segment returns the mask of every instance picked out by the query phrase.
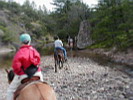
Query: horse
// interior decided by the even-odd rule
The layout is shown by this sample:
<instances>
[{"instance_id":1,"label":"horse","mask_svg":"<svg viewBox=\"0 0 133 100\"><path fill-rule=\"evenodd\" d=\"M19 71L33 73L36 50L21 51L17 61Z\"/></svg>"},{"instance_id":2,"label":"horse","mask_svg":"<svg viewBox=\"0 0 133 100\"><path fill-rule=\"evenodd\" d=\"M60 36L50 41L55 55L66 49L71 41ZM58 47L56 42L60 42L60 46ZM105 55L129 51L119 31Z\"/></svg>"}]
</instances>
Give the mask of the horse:
<instances>
[{"instance_id":1,"label":"horse","mask_svg":"<svg viewBox=\"0 0 133 100\"><path fill-rule=\"evenodd\" d=\"M56 95L52 87L50 87L47 83L35 80L28 80L28 82L26 82L20 85L14 94L14 100L56 100ZM9 84L10 84L14 77L14 73L11 69L9 72L6 68L7 76L8 76L8 80ZM25 79L29 79L27 78L22 80L22 81L27 80ZM32 78L30 79L34 79L36 78Z\"/></svg>"},{"instance_id":2,"label":"horse","mask_svg":"<svg viewBox=\"0 0 133 100\"><path fill-rule=\"evenodd\" d=\"M59 67L59 69L63 68L63 65L65 60L63 51L61 49L57 49L54 54L55 66L55 71L56 73Z\"/></svg>"}]
</instances>

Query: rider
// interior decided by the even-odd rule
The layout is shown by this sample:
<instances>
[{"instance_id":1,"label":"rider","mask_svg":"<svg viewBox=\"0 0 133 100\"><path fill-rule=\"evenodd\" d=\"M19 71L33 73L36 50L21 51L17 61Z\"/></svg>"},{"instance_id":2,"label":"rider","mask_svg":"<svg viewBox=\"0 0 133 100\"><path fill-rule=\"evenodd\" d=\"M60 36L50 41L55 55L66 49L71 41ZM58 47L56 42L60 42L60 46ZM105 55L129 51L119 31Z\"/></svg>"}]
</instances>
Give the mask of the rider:
<instances>
[{"instance_id":1,"label":"rider","mask_svg":"<svg viewBox=\"0 0 133 100\"><path fill-rule=\"evenodd\" d=\"M68 39L68 43L69 47L73 47L73 40L69 35Z\"/></svg>"},{"instance_id":2,"label":"rider","mask_svg":"<svg viewBox=\"0 0 133 100\"><path fill-rule=\"evenodd\" d=\"M67 60L67 54L66 50L63 46L63 44L61 40L60 40L58 36L55 36L54 39L55 39L54 43L55 49L55 53L57 49L59 49L63 50L64 55L65 59L66 62Z\"/></svg>"},{"instance_id":3,"label":"rider","mask_svg":"<svg viewBox=\"0 0 133 100\"><path fill-rule=\"evenodd\" d=\"M34 76L39 76L41 81L43 81L43 76L41 72L41 68L39 67L40 63L40 55L37 50L30 45L31 41L31 38L29 34L25 33L20 35L20 40L22 44L22 45L15 55L13 59L12 66L13 70L15 74L15 76L13 80L9 86L8 90L7 91L7 100L13 100L14 94L14 93L19 85L21 84L21 80L23 80L23 79L28 77L29 76L25 73L26 69L32 67L30 66L35 66L37 68L35 72L34 71Z\"/></svg>"}]
</instances>

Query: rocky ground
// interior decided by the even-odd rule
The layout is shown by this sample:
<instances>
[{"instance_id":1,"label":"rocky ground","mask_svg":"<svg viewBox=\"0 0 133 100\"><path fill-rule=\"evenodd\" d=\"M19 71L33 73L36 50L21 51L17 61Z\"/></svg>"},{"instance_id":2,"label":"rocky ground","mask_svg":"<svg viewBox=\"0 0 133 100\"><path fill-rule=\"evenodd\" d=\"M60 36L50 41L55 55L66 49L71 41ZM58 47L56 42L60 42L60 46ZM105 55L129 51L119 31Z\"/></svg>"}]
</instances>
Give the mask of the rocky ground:
<instances>
[{"instance_id":1,"label":"rocky ground","mask_svg":"<svg viewBox=\"0 0 133 100\"><path fill-rule=\"evenodd\" d=\"M111 61L118 63L124 64L129 66L133 66L133 48L130 48L124 51L117 51L117 49L116 48L112 48L112 50L98 49L90 50L84 50L88 52L89 51L89 52L97 54L108 57Z\"/></svg>"},{"instance_id":2,"label":"rocky ground","mask_svg":"<svg viewBox=\"0 0 133 100\"><path fill-rule=\"evenodd\" d=\"M69 58L67 63L65 63L64 68L60 70L56 73L54 71L54 61L53 56L45 56L47 57L42 57L42 63L41 65L43 70L44 80L50 84L54 89L57 95L57 99L60 100L133 100L133 78L118 70L114 68L113 69L108 67L109 66L102 66L93 61L88 58L82 58L74 57L76 58L70 57ZM0 100L5 100L6 92L6 90L8 86L6 77L6 73L3 68L0 71Z\"/></svg>"}]
</instances>

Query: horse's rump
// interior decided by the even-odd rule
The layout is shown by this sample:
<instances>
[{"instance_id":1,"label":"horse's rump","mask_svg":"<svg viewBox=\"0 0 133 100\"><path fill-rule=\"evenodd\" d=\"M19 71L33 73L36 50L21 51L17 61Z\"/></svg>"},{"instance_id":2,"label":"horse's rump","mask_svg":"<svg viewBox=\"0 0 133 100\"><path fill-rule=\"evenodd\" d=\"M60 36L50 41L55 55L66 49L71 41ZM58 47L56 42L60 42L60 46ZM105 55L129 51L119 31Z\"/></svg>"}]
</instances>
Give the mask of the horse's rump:
<instances>
[{"instance_id":1,"label":"horse's rump","mask_svg":"<svg viewBox=\"0 0 133 100\"><path fill-rule=\"evenodd\" d=\"M56 49L55 53L54 53L55 67L55 71L56 73L59 67L59 69L63 68L63 64L65 59L64 56L63 50L59 49Z\"/></svg>"},{"instance_id":2,"label":"horse's rump","mask_svg":"<svg viewBox=\"0 0 133 100\"><path fill-rule=\"evenodd\" d=\"M13 99L15 100L56 100L55 92L54 91L52 87L51 87L46 83L44 83L39 81L35 81L31 83L30 83L23 88L19 91L19 95L17 94L16 98Z\"/></svg>"},{"instance_id":3,"label":"horse's rump","mask_svg":"<svg viewBox=\"0 0 133 100\"><path fill-rule=\"evenodd\" d=\"M54 54L54 58L57 59L64 59L64 55L63 50L59 49L57 49Z\"/></svg>"}]
</instances>

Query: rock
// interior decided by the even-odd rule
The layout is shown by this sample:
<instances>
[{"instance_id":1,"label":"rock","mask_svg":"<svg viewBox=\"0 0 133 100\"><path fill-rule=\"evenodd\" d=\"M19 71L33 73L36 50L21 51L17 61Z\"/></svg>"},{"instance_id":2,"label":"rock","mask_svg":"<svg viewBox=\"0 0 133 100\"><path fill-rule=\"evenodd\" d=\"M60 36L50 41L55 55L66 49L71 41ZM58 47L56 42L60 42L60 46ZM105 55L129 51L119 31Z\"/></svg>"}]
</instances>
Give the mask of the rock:
<instances>
[{"instance_id":1,"label":"rock","mask_svg":"<svg viewBox=\"0 0 133 100\"><path fill-rule=\"evenodd\" d=\"M87 21L85 20L81 22L79 32L77 38L77 46L79 49L83 49L87 46L91 45L92 44L92 40L90 36L91 34L90 29L89 31L90 25L91 24Z\"/></svg>"}]
</instances>

